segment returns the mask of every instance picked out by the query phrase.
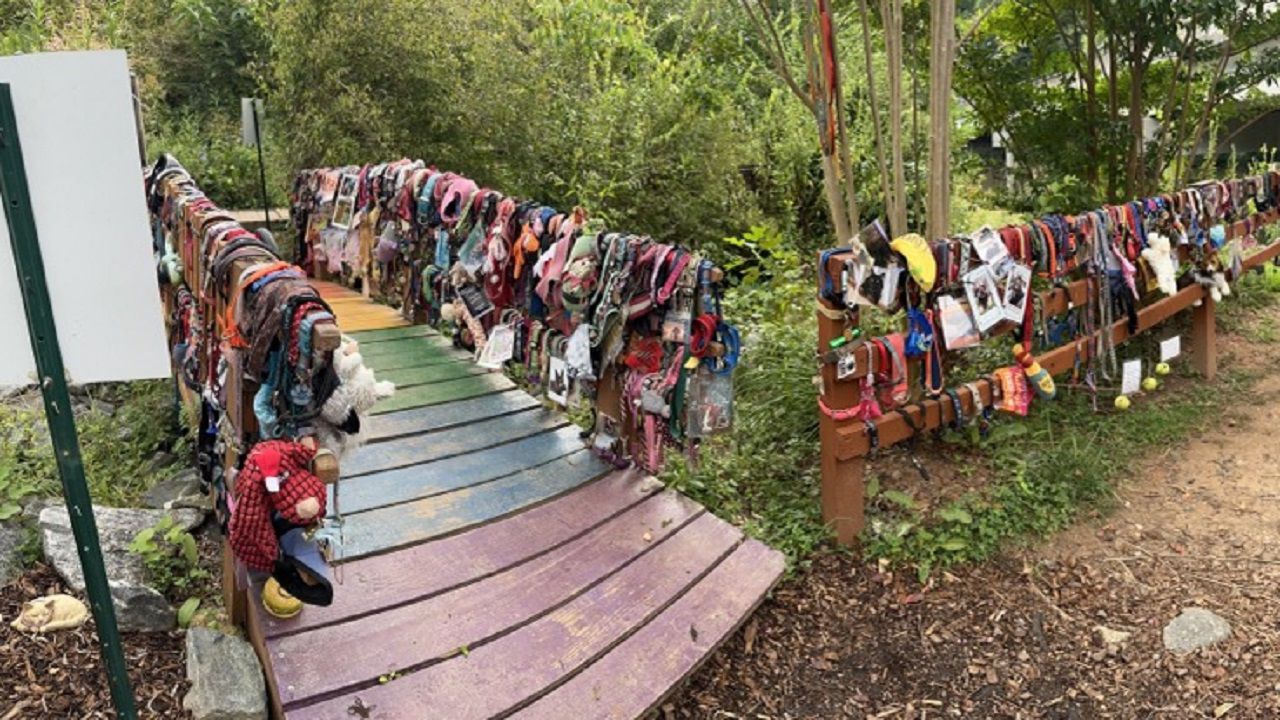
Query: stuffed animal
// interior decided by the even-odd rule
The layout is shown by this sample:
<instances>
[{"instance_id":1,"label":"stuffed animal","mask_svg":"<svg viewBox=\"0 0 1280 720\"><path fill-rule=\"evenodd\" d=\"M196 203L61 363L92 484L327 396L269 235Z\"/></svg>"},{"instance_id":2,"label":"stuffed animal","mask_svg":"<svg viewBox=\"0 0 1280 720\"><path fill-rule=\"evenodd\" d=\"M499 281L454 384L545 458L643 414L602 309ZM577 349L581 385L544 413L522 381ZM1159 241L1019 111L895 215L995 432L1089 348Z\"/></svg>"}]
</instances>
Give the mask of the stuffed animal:
<instances>
[{"instance_id":1,"label":"stuffed animal","mask_svg":"<svg viewBox=\"0 0 1280 720\"><path fill-rule=\"evenodd\" d=\"M84 623L88 614L85 604L75 597L64 594L54 594L27 601L18 617L11 623L12 627L23 632L45 632L78 627Z\"/></svg>"},{"instance_id":2,"label":"stuffed animal","mask_svg":"<svg viewBox=\"0 0 1280 720\"><path fill-rule=\"evenodd\" d=\"M1170 240L1160 233L1153 232L1148 235L1148 247L1142 251L1141 255L1155 273L1158 285L1161 291L1168 295L1177 293L1176 276L1177 265L1173 256Z\"/></svg>"},{"instance_id":3,"label":"stuffed animal","mask_svg":"<svg viewBox=\"0 0 1280 720\"><path fill-rule=\"evenodd\" d=\"M237 558L252 570L271 573L280 557L280 547L273 521L273 513L277 513L288 524L298 527L306 527L321 521L325 515L327 495L326 485L309 470L315 451L301 443L283 440L271 440L258 443L250 451L235 481L235 501L230 522L230 544Z\"/></svg>"},{"instance_id":4,"label":"stuffed animal","mask_svg":"<svg viewBox=\"0 0 1280 720\"><path fill-rule=\"evenodd\" d=\"M343 344L333 352L332 366L339 380L339 385L323 406L315 424L316 439L320 446L331 451L340 458L348 452L364 443L361 430L363 416L380 400L391 396L395 391L394 383L387 381L378 381L373 371L364 365L358 344L350 338L344 338Z\"/></svg>"},{"instance_id":5,"label":"stuffed animal","mask_svg":"<svg viewBox=\"0 0 1280 720\"><path fill-rule=\"evenodd\" d=\"M1051 400L1056 396L1056 386L1052 375L1039 364L1029 352L1025 350L1021 344L1015 344L1012 349L1013 354L1018 363L1023 369L1027 377L1028 383L1042 399Z\"/></svg>"}]
</instances>

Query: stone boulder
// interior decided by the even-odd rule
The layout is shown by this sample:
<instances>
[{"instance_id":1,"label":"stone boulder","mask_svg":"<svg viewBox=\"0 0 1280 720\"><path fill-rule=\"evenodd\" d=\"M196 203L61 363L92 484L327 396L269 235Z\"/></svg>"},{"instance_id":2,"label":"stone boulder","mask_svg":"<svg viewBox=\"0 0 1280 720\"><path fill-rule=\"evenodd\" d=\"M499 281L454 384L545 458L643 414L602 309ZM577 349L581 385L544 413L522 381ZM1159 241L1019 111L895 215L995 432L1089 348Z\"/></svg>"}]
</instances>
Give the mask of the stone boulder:
<instances>
[{"instance_id":1,"label":"stone boulder","mask_svg":"<svg viewBox=\"0 0 1280 720\"><path fill-rule=\"evenodd\" d=\"M7 585L20 575L23 569L22 554L22 547L26 539L26 530L19 524L15 522L0 522L0 586Z\"/></svg>"},{"instance_id":2,"label":"stone boulder","mask_svg":"<svg viewBox=\"0 0 1280 720\"><path fill-rule=\"evenodd\" d=\"M212 496L203 494L198 470L188 467L169 478L155 484L143 494L143 502L148 508L163 509L177 509L187 508L209 512L212 508Z\"/></svg>"},{"instance_id":3,"label":"stone boulder","mask_svg":"<svg viewBox=\"0 0 1280 720\"><path fill-rule=\"evenodd\" d=\"M160 593L146 584L144 563L138 556L128 551L128 547L137 533L156 524L166 515L171 516L177 524L190 531L203 521L204 514L196 510L142 510L119 508L94 507L94 511L107 577L116 606L117 618L121 631L167 631L175 628L175 611ZM39 523L44 556L72 590L84 593L85 583L66 507L51 507L40 510Z\"/></svg>"},{"instance_id":4,"label":"stone boulder","mask_svg":"<svg viewBox=\"0 0 1280 720\"><path fill-rule=\"evenodd\" d=\"M1162 637L1165 649L1179 653L1184 653L1212 645L1227 639L1231 634L1231 626L1227 620L1207 609L1196 607L1184 608L1181 614L1173 619L1164 627Z\"/></svg>"},{"instance_id":5,"label":"stone boulder","mask_svg":"<svg viewBox=\"0 0 1280 720\"><path fill-rule=\"evenodd\" d=\"M242 639L207 628L197 627L189 630L186 635L186 672L191 688L183 701L183 706L197 720L266 720L268 716L266 688L262 670L253 647Z\"/></svg>"}]
</instances>

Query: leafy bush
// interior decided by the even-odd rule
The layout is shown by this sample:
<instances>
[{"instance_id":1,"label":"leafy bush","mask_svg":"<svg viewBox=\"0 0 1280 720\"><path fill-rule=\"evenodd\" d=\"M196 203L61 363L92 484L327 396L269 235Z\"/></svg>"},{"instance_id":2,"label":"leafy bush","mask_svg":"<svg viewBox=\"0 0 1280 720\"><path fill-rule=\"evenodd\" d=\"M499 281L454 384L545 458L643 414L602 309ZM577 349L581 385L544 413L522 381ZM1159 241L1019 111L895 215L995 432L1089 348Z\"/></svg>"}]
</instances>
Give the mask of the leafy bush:
<instances>
[{"instance_id":1,"label":"leafy bush","mask_svg":"<svg viewBox=\"0 0 1280 720\"><path fill-rule=\"evenodd\" d=\"M240 144L238 113L234 119L197 118L193 115L183 115L173 120L157 122L148 137L148 151L152 158L164 152L174 155L198 181L203 191L220 206L232 209L256 209L262 206L260 174L256 148ZM282 158L272 156L272 138L270 134L264 140L267 164L267 200L273 208L285 206L288 186Z\"/></svg>"},{"instance_id":2,"label":"leafy bush","mask_svg":"<svg viewBox=\"0 0 1280 720\"><path fill-rule=\"evenodd\" d=\"M142 559L148 581L159 591L172 599L187 595L196 590L199 583L209 577L208 572L199 566L199 552L195 537L166 514L156 525L142 530L135 536L128 549Z\"/></svg>"}]
</instances>

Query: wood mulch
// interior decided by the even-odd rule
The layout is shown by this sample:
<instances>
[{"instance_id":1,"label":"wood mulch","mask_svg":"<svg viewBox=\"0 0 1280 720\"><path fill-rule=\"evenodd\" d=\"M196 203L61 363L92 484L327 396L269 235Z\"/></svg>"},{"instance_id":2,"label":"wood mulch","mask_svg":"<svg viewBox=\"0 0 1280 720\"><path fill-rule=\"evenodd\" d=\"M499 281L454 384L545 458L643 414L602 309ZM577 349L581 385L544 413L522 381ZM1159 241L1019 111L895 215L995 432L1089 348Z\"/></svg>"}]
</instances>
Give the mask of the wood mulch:
<instances>
[{"instance_id":1,"label":"wood mulch","mask_svg":"<svg viewBox=\"0 0 1280 720\"><path fill-rule=\"evenodd\" d=\"M25 601L48 594L67 591L61 580L48 566L36 565L14 582L0 589L0 681L0 720L73 718L82 719L114 717L92 618L78 629L36 634L18 632L9 625ZM188 716L180 704L187 691L184 658L184 638L181 632L165 633L125 633L122 640L139 717L171 720Z\"/></svg>"}]
</instances>

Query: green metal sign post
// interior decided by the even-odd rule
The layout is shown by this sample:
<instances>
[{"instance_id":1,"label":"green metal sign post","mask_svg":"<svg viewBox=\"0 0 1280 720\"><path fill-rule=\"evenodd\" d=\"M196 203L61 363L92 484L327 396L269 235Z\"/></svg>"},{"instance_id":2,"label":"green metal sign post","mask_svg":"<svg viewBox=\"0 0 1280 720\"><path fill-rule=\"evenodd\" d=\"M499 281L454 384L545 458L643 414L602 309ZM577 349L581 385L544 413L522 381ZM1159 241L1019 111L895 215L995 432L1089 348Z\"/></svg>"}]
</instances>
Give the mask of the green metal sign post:
<instances>
[{"instance_id":1,"label":"green metal sign post","mask_svg":"<svg viewBox=\"0 0 1280 720\"><path fill-rule=\"evenodd\" d=\"M80 451L77 432L41 254L10 88L8 84L0 83L0 197L3 201L12 250L23 300L30 340L66 503L96 627L113 702L120 720L134 720L137 715L128 677Z\"/></svg>"}]
</instances>

